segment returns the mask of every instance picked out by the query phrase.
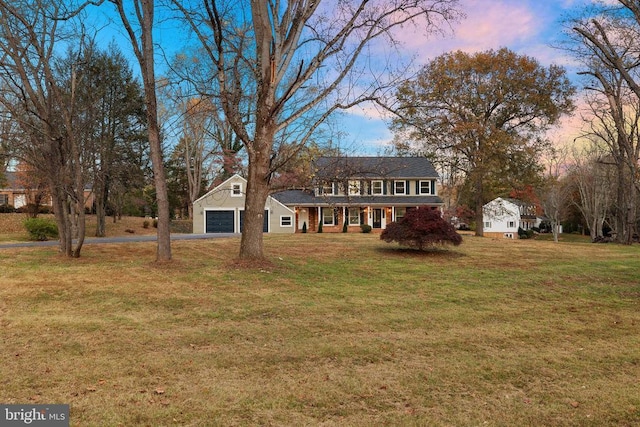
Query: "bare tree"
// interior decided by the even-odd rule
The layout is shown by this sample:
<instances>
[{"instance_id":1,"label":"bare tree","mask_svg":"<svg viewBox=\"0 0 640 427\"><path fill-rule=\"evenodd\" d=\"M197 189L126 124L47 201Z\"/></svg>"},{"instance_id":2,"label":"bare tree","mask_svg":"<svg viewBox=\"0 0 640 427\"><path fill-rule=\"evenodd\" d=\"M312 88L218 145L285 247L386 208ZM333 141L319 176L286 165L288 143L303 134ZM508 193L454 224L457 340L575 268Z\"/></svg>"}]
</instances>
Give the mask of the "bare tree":
<instances>
[{"instance_id":1,"label":"bare tree","mask_svg":"<svg viewBox=\"0 0 640 427\"><path fill-rule=\"evenodd\" d=\"M553 234L554 242L558 242L561 223L564 218L567 206L573 188L566 176L566 166L569 152L566 146L552 150L552 154L548 160L548 167L544 185L541 190L540 201L546 216L549 220Z\"/></svg>"},{"instance_id":2,"label":"bare tree","mask_svg":"<svg viewBox=\"0 0 640 427\"><path fill-rule=\"evenodd\" d=\"M602 160L607 155L597 144L591 143L580 151L575 151L573 155L573 165L569 171L569 176L578 192L578 199L572 201L581 213L590 231L591 240L595 241L603 237L603 229L611 203L611 185L613 178L611 168Z\"/></svg>"},{"instance_id":3,"label":"bare tree","mask_svg":"<svg viewBox=\"0 0 640 427\"><path fill-rule=\"evenodd\" d=\"M640 62L637 53L640 48L640 7L636 1L618 0L617 7L599 8L589 18L575 20L573 30L575 37L571 49L584 65L586 70L581 73L587 78L587 90L593 93L588 98L590 113L588 119L591 135L607 145L610 152L609 161L615 164L617 173L617 192L612 224L618 242L630 244L635 230L638 205L637 199L640 188L639 174L640 144L638 121L640 117Z\"/></svg>"},{"instance_id":4,"label":"bare tree","mask_svg":"<svg viewBox=\"0 0 640 427\"><path fill-rule=\"evenodd\" d=\"M319 1L297 0L251 0L247 10L244 2L231 2L220 0L187 1L173 0L174 7L181 12L200 42L213 66L225 116L235 133L243 143L248 157L248 169L244 225L239 256L247 260L264 258L262 229L265 204L274 167L275 141L294 142L302 148L315 132L334 111L376 99L394 76L391 63L379 58L384 69L371 75L376 65L367 62L368 47L374 46L374 42L386 38L392 44L396 43L393 33L394 28L420 22L427 31L432 31L445 22L458 16L456 9L457 0L398 0L393 2L360 0L347 0L329 4Z\"/></svg>"},{"instance_id":5,"label":"bare tree","mask_svg":"<svg viewBox=\"0 0 640 427\"><path fill-rule=\"evenodd\" d=\"M75 123L78 73L77 60L78 50L69 50L69 56L66 60L67 67L58 67L59 58L55 55L71 40L58 19L63 12L58 2L49 2L37 0L1 0L0 5L0 78L2 82L0 100L4 108L19 125L24 143L20 148L21 159L27 162L47 180L60 237L60 253L70 257L79 257L85 235L84 206L84 166ZM74 41L81 40L82 34L75 36Z\"/></svg>"},{"instance_id":6,"label":"bare tree","mask_svg":"<svg viewBox=\"0 0 640 427\"><path fill-rule=\"evenodd\" d=\"M155 61L153 40L155 0L135 0L126 3L133 5L133 15L126 9L124 0L108 0L115 5L125 30L131 42L135 56L140 66L145 96L148 134L158 212L157 233L157 248L156 261L160 262L172 260L170 233L170 213L166 177L164 168L160 129L158 118L158 107L156 89Z\"/></svg>"}]
</instances>

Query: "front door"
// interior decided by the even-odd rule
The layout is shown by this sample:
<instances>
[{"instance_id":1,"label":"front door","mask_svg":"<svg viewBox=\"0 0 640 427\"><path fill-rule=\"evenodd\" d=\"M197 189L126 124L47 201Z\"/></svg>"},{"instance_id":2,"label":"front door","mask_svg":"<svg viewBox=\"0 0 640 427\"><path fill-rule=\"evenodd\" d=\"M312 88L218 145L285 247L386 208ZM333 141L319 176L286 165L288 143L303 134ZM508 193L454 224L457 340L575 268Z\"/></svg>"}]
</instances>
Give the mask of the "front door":
<instances>
[{"instance_id":1,"label":"front door","mask_svg":"<svg viewBox=\"0 0 640 427\"><path fill-rule=\"evenodd\" d=\"M373 224L372 226L374 229L377 228L379 229L382 228L382 209L373 209Z\"/></svg>"}]
</instances>

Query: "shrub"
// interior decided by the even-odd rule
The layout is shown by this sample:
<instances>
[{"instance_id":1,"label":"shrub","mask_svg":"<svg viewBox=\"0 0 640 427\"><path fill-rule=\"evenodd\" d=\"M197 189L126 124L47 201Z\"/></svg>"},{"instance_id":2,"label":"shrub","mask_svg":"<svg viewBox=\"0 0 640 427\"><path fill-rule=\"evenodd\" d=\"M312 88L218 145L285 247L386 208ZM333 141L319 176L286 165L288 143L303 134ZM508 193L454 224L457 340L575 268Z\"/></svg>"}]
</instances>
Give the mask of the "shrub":
<instances>
[{"instance_id":1,"label":"shrub","mask_svg":"<svg viewBox=\"0 0 640 427\"><path fill-rule=\"evenodd\" d=\"M45 241L51 238L58 238L58 230L57 226L55 222L49 219L41 218L28 218L23 223L29 234L30 240Z\"/></svg>"},{"instance_id":2,"label":"shrub","mask_svg":"<svg viewBox=\"0 0 640 427\"><path fill-rule=\"evenodd\" d=\"M150 226L150 221L146 220L144 220L143 223L143 228L148 229Z\"/></svg>"},{"instance_id":3,"label":"shrub","mask_svg":"<svg viewBox=\"0 0 640 427\"><path fill-rule=\"evenodd\" d=\"M319 223L317 232L319 233L323 233L323 223L322 218Z\"/></svg>"},{"instance_id":4,"label":"shrub","mask_svg":"<svg viewBox=\"0 0 640 427\"><path fill-rule=\"evenodd\" d=\"M428 207L422 207L407 211L404 217L398 221L388 224L386 229L381 234L380 238L388 243L397 242L401 245L421 250L438 245L452 244L457 247L462 241L462 238L456 231L453 225L442 218L439 211Z\"/></svg>"},{"instance_id":5,"label":"shrub","mask_svg":"<svg viewBox=\"0 0 640 427\"><path fill-rule=\"evenodd\" d=\"M533 237L534 235L534 231L532 230L525 230L520 227L519 227L518 231L518 235L520 239L529 239Z\"/></svg>"},{"instance_id":6,"label":"shrub","mask_svg":"<svg viewBox=\"0 0 640 427\"><path fill-rule=\"evenodd\" d=\"M370 225L366 224L361 224L360 227L362 231L362 233L370 233L372 231L372 227Z\"/></svg>"},{"instance_id":7,"label":"shrub","mask_svg":"<svg viewBox=\"0 0 640 427\"><path fill-rule=\"evenodd\" d=\"M303 221L302 232L303 233L307 233L307 225L306 220L304 223Z\"/></svg>"},{"instance_id":8,"label":"shrub","mask_svg":"<svg viewBox=\"0 0 640 427\"><path fill-rule=\"evenodd\" d=\"M2 204L4 205L0 205L0 213L14 213L15 211L14 207L10 205L6 204Z\"/></svg>"},{"instance_id":9,"label":"shrub","mask_svg":"<svg viewBox=\"0 0 640 427\"><path fill-rule=\"evenodd\" d=\"M348 228L347 221L344 221L343 224L342 231L343 233L347 233L348 232Z\"/></svg>"},{"instance_id":10,"label":"shrub","mask_svg":"<svg viewBox=\"0 0 640 427\"><path fill-rule=\"evenodd\" d=\"M158 227L158 221L155 217L153 220L153 227L156 228Z\"/></svg>"}]
</instances>

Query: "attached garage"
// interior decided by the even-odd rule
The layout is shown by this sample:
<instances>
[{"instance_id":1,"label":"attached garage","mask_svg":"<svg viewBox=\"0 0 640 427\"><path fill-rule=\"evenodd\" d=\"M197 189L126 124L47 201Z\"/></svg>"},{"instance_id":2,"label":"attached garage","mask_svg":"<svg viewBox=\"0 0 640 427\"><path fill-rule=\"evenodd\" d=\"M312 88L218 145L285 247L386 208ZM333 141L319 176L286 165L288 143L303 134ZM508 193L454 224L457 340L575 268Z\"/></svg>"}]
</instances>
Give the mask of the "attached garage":
<instances>
[{"instance_id":1,"label":"attached garage","mask_svg":"<svg viewBox=\"0 0 640 427\"><path fill-rule=\"evenodd\" d=\"M194 202L193 207L194 216L193 229L193 234L216 233L241 233L244 221L245 207L245 190L248 182L239 175L235 175L212 189ZM294 233L296 225L296 212L269 195L265 204L263 228L264 233Z\"/></svg>"},{"instance_id":2,"label":"attached garage","mask_svg":"<svg viewBox=\"0 0 640 427\"><path fill-rule=\"evenodd\" d=\"M263 232L268 233L269 231L269 211L265 209L264 213L263 230ZM240 211L240 232L242 232L244 223L244 210Z\"/></svg>"},{"instance_id":3,"label":"attached garage","mask_svg":"<svg viewBox=\"0 0 640 427\"><path fill-rule=\"evenodd\" d=\"M234 210L207 210L206 212L205 233L234 233L234 222Z\"/></svg>"}]
</instances>

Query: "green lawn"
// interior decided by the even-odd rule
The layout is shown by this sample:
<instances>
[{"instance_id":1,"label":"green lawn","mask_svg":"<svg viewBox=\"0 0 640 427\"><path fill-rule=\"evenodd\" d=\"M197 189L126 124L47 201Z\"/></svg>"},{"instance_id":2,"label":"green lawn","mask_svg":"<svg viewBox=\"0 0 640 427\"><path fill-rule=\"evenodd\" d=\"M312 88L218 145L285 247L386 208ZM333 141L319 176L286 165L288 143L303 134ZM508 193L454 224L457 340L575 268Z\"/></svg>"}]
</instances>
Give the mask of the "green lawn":
<instances>
[{"instance_id":1,"label":"green lawn","mask_svg":"<svg viewBox=\"0 0 640 427\"><path fill-rule=\"evenodd\" d=\"M0 340L4 362L0 367L0 403L66 403L71 405L71 426L347 425L352 426L634 426L640 424L640 247L526 240L510 241L466 236L462 246L445 251L417 253L383 243L374 234L299 234L264 237L271 263L248 269L235 261L240 239L175 242L173 263L154 265L155 244L88 245L78 260L59 259L54 249L0 250Z\"/></svg>"}]
</instances>

